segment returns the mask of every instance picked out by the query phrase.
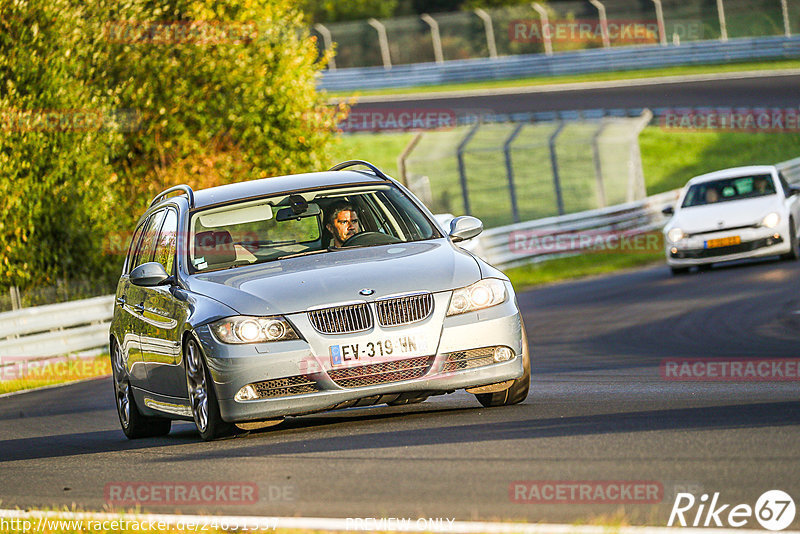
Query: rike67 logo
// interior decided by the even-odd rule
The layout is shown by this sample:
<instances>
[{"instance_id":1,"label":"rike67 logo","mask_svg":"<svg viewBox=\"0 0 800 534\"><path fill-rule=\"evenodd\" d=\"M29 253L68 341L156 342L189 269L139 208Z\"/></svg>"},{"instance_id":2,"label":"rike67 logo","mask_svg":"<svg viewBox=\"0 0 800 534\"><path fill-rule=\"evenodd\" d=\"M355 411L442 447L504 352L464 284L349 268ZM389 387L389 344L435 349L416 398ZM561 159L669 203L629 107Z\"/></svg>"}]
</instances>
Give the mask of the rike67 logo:
<instances>
[{"instance_id":1,"label":"rike67 logo","mask_svg":"<svg viewBox=\"0 0 800 534\"><path fill-rule=\"evenodd\" d=\"M667 526L718 527L728 527L741 528L754 518L763 528L773 531L779 531L785 529L793 522L796 512L795 504L791 496L780 490L769 490L760 496L753 507L747 504L732 505L721 502L719 492L715 492L709 502L709 494L702 494L698 500L692 493L677 493Z\"/></svg>"}]
</instances>

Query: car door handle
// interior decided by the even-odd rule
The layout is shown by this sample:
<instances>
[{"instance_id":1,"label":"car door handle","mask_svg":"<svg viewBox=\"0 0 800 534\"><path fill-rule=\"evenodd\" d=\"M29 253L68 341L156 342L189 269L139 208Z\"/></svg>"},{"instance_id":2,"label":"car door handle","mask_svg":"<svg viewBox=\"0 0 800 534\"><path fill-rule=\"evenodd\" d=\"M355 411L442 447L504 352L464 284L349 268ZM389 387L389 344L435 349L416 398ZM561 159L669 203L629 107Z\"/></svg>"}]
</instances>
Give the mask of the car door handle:
<instances>
[{"instance_id":1,"label":"car door handle","mask_svg":"<svg viewBox=\"0 0 800 534\"><path fill-rule=\"evenodd\" d=\"M135 305L132 306L134 310L141 314L143 314L145 307L143 303Z\"/></svg>"},{"instance_id":2,"label":"car door handle","mask_svg":"<svg viewBox=\"0 0 800 534\"><path fill-rule=\"evenodd\" d=\"M126 298L123 296L124 297L120 297L116 298L116 301L117 305L122 306L124 306L126 302Z\"/></svg>"}]
</instances>

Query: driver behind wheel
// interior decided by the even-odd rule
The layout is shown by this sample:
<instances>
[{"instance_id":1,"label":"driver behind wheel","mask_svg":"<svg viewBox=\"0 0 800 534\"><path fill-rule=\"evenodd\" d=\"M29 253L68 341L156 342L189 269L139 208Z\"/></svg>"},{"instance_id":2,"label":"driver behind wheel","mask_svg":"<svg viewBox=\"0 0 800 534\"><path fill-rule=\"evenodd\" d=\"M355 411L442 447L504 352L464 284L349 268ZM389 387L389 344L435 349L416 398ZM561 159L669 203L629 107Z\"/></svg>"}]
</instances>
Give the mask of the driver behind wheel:
<instances>
[{"instance_id":1,"label":"driver behind wheel","mask_svg":"<svg viewBox=\"0 0 800 534\"><path fill-rule=\"evenodd\" d=\"M347 239L361 232L358 216L352 205L345 201L340 201L330 206L326 220L326 227L333 236L333 246L336 248L341 248Z\"/></svg>"}]
</instances>

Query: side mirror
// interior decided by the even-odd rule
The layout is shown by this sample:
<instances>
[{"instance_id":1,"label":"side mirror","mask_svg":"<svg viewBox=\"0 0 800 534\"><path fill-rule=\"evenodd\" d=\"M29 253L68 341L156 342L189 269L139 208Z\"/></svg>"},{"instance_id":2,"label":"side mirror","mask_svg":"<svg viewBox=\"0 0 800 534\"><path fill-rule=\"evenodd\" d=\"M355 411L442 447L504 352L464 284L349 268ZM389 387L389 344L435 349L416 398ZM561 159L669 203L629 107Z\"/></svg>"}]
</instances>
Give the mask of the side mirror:
<instances>
[{"instance_id":1,"label":"side mirror","mask_svg":"<svg viewBox=\"0 0 800 534\"><path fill-rule=\"evenodd\" d=\"M800 186L796 185L790 185L787 192L787 196L791 197L800 193Z\"/></svg>"},{"instance_id":2,"label":"side mirror","mask_svg":"<svg viewBox=\"0 0 800 534\"><path fill-rule=\"evenodd\" d=\"M480 234L483 230L483 223L477 218L470 216L461 216L453 219L450 223L450 230L448 235L454 243L470 239Z\"/></svg>"},{"instance_id":3,"label":"side mirror","mask_svg":"<svg viewBox=\"0 0 800 534\"><path fill-rule=\"evenodd\" d=\"M171 279L162 264L155 262L150 262L140 265L131 271L130 276L130 281L135 285L145 287L152 287L162 285L166 282Z\"/></svg>"},{"instance_id":4,"label":"side mirror","mask_svg":"<svg viewBox=\"0 0 800 534\"><path fill-rule=\"evenodd\" d=\"M671 216L674 215L674 207L672 206L668 206L662 209L662 213L667 216Z\"/></svg>"}]
</instances>

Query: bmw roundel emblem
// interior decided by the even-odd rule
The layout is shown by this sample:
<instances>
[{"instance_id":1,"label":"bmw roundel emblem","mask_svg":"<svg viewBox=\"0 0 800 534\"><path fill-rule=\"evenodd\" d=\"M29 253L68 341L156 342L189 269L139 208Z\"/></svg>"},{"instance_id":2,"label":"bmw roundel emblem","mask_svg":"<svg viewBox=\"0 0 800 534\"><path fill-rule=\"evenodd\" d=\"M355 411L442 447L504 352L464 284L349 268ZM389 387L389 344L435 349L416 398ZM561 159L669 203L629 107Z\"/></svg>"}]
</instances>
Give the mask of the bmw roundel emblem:
<instances>
[{"instance_id":1,"label":"bmw roundel emblem","mask_svg":"<svg viewBox=\"0 0 800 534\"><path fill-rule=\"evenodd\" d=\"M375 290L366 288L359 291L359 294L363 296L369 296L375 293L374 292L374 291Z\"/></svg>"}]
</instances>

